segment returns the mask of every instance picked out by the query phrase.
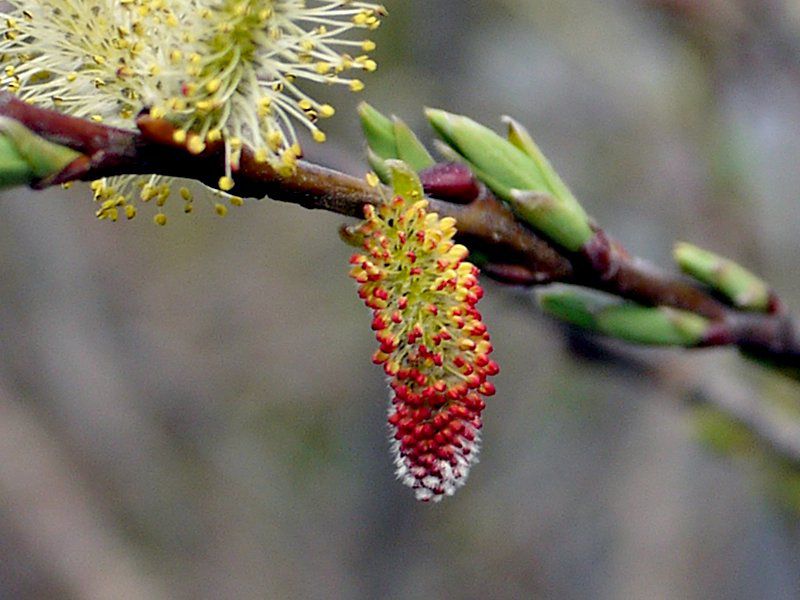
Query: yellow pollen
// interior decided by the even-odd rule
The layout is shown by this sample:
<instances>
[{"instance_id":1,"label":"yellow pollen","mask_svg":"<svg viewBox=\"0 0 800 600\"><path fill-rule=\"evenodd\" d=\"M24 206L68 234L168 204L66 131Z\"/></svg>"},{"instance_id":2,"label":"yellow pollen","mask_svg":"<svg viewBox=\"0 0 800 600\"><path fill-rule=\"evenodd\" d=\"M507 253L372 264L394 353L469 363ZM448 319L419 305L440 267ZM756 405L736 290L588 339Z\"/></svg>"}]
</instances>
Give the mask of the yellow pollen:
<instances>
[{"instance_id":1,"label":"yellow pollen","mask_svg":"<svg viewBox=\"0 0 800 600\"><path fill-rule=\"evenodd\" d=\"M232 178L228 176L224 176L219 179L218 184L219 189L225 191L229 191L233 188L235 184Z\"/></svg>"},{"instance_id":2,"label":"yellow pollen","mask_svg":"<svg viewBox=\"0 0 800 600\"><path fill-rule=\"evenodd\" d=\"M205 144L201 138L196 135L192 135L188 142L187 147L190 153L194 154L198 154L202 153L205 149Z\"/></svg>"}]
</instances>

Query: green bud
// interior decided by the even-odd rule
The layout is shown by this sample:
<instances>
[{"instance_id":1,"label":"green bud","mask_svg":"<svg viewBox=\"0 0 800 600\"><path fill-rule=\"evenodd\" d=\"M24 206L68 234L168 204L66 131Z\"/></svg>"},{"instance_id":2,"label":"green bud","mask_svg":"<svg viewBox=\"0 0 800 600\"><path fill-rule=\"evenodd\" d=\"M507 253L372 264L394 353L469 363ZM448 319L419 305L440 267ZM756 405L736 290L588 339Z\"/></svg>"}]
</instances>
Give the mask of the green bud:
<instances>
[{"instance_id":1,"label":"green bud","mask_svg":"<svg viewBox=\"0 0 800 600\"><path fill-rule=\"evenodd\" d=\"M366 103L361 103L358 108L363 130L368 144L368 160L370 165L384 183L388 183L390 179L388 170L383 161L395 159L402 160L418 172L434 165L435 161L425 147L407 125L401 120L395 117L388 118Z\"/></svg>"},{"instance_id":2,"label":"green bud","mask_svg":"<svg viewBox=\"0 0 800 600\"><path fill-rule=\"evenodd\" d=\"M466 117L428 108L426 115L439 136L465 159L478 177L499 196L510 203L521 218L559 244L572 251L577 251L595 235L590 226L588 216L527 133L519 127L513 128L512 141L506 140L491 130ZM537 197L535 210L523 205L530 202L531 192ZM550 196L551 202L541 202L543 196Z\"/></svg>"},{"instance_id":3,"label":"green bud","mask_svg":"<svg viewBox=\"0 0 800 600\"><path fill-rule=\"evenodd\" d=\"M402 161L396 160L387 160L386 164L390 171L392 186L394 193L411 203L415 202L424 198L424 194L423 187L417 174L409 165Z\"/></svg>"},{"instance_id":4,"label":"green bud","mask_svg":"<svg viewBox=\"0 0 800 600\"><path fill-rule=\"evenodd\" d=\"M369 148L381 159L394 159L398 158L398 152L395 140L395 134L394 125L392 121L367 103L363 102L358 106L358 110L363 131Z\"/></svg>"},{"instance_id":5,"label":"green bud","mask_svg":"<svg viewBox=\"0 0 800 600\"><path fill-rule=\"evenodd\" d=\"M770 290L766 283L749 271L732 261L688 243L677 243L674 249L674 258L682 270L696 279L708 285L723 294L737 307L757 311L765 311L769 308L770 296Z\"/></svg>"},{"instance_id":6,"label":"green bud","mask_svg":"<svg viewBox=\"0 0 800 600\"><path fill-rule=\"evenodd\" d=\"M380 157L369 148L367 151L367 158L369 165L383 183L388 185L391 181L391 175L385 160Z\"/></svg>"},{"instance_id":7,"label":"green bud","mask_svg":"<svg viewBox=\"0 0 800 600\"><path fill-rule=\"evenodd\" d=\"M710 326L710 321L695 314L667 307L645 307L628 301L616 306L611 307L597 314L598 330L607 335L630 342L650 345L683 346L689 347L698 345L702 341Z\"/></svg>"},{"instance_id":8,"label":"green bud","mask_svg":"<svg viewBox=\"0 0 800 600\"><path fill-rule=\"evenodd\" d=\"M651 345L676 346L695 346L702 342L710 326L709 320L695 314L666 307L647 307L607 294L579 287L560 285L537 292L538 302L543 309L554 317L585 329L630 342Z\"/></svg>"},{"instance_id":9,"label":"green bud","mask_svg":"<svg viewBox=\"0 0 800 600\"><path fill-rule=\"evenodd\" d=\"M440 139L434 139L432 144L438 155L446 162L466 164L474 171L474 166L469 164L465 159L452 148Z\"/></svg>"},{"instance_id":10,"label":"green bud","mask_svg":"<svg viewBox=\"0 0 800 600\"><path fill-rule=\"evenodd\" d=\"M0 186L4 187L29 184L46 177L56 175L81 155L72 149L55 144L35 134L16 120L6 117L0 117L0 165Z\"/></svg>"},{"instance_id":11,"label":"green bud","mask_svg":"<svg viewBox=\"0 0 800 600\"><path fill-rule=\"evenodd\" d=\"M538 192L532 191L512 190L510 203L519 217L543 232L550 238L571 251L577 251L592 238L593 233L585 213L579 208L577 212L572 207L561 204L552 196Z\"/></svg>"},{"instance_id":12,"label":"green bud","mask_svg":"<svg viewBox=\"0 0 800 600\"><path fill-rule=\"evenodd\" d=\"M0 134L0 188L5 188L28 184L35 179L35 177L28 163L21 157L15 145L9 138L4 135Z\"/></svg>"},{"instance_id":13,"label":"green bud","mask_svg":"<svg viewBox=\"0 0 800 600\"><path fill-rule=\"evenodd\" d=\"M563 199L568 204L573 203L579 205L571 192L534 141L527 129L511 117L506 116L501 119L508 125L508 140L532 159L535 163L544 181L551 192L555 197Z\"/></svg>"},{"instance_id":14,"label":"green bud","mask_svg":"<svg viewBox=\"0 0 800 600\"><path fill-rule=\"evenodd\" d=\"M596 315L605 308L618 303L618 299L609 295L574 286L556 285L543 289L537 290L536 295L538 303L543 310L558 319L588 330L597 331L598 326Z\"/></svg>"},{"instance_id":15,"label":"green bud","mask_svg":"<svg viewBox=\"0 0 800 600\"><path fill-rule=\"evenodd\" d=\"M434 165L435 161L425 147L407 125L401 120L395 117L394 120L394 128L395 140L397 148L398 158L404 161L416 171L419 172Z\"/></svg>"},{"instance_id":16,"label":"green bud","mask_svg":"<svg viewBox=\"0 0 800 600\"><path fill-rule=\"evenodd\" d=\"M487 175L498 188L496 192L508 200L512 189L532 190L545 192L549 191L537 170L535 164L526 154L488 128L466 117L434 109L426 109L426 115L433 128L442 139L474 166L476 171Z\"/></svg>"}]
</instances>

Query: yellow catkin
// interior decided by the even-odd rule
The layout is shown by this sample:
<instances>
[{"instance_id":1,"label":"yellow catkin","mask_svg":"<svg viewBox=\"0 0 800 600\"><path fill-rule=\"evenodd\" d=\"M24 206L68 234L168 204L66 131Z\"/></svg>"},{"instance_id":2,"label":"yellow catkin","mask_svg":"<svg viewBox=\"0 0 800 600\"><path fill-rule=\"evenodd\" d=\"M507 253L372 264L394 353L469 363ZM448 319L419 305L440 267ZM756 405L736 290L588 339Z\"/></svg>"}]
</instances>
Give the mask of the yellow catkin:
<instances>
[{"instance_id":1,"label":"yellow catkin","mask_svg":"<svg viewBox=\"0 0 800 600\"><path fill-rule=\"evenodd\" d=\"M219 182L223 192L233 188L232 181L247 148L259 162L270 163L281 173L292 173L301 154L297 129L306 129L312 140L323 142L326 137L316 123L335 114L334 108L307 95L303 88L309 83L341 84L357 91L364 85L347 72L372 71L377 64L365 55L375 49L374 43L351 34L353 30L375 30L385 12L380 5L363 1L317 0L312 5L292 0L51 0L39 2L8 0L0 12L5 28L0 44L3 68L0 72L0 86L17 94L27 103L55 106L71 115L118 127L134 129L136 116L148 109L152 118L166 119L176 126L172 141L195 155L204 152L209 144L223 144L227 161L225 175ZM161 209L168 206L170 178L140 176L103 179L94 189L98 218L116 221L120 214L135 215L135 203L150 200ZM158 188L157 192L141 192L150 185Z\"/></svg>"}]
</instances>

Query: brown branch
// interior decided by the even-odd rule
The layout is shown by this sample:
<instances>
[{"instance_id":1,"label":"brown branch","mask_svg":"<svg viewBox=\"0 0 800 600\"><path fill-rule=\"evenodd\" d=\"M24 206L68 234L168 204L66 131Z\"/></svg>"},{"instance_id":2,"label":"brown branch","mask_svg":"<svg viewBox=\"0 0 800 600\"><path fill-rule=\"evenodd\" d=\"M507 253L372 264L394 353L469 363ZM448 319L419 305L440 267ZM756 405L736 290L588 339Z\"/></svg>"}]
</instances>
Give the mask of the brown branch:
<instances>
[{"instance_id":1,"label":"brown branch","mask_svg":"<svg viewBox=\"0 0 800 600\"><path fill-rule=\"evenodd\" d=\"M125 174L158 174L193 179L214 187L225 172L223 150L220 144L210 145L202 154L193 155L172 141L172 130L167 123L145 117L139 119L140 132L123 130L90 122L24 103L7 92L0 92L0 116L14 118L39 135L85 154L57 176L37 183L39 188L75 180L93 180L101 177ZM364 205L382 203L382 192L366 183L365 179L352 176L301 160L292 175L281 175L267 163L256 162L250 152L245 149L232 193L244 197L260 199L266 197L312 209L321 209L352 217L362 217ZM431 208L440 214L457 218L461 235L489 248L502 248L524 271L524 279L542 283L568 279L572 270L571 263L544 240L515 220L510 210L490 195L485 194L473 204L462 205L430 199Z\"/></svg>"},{"instance_id":2,"label":"brown branch","mask_svg":"<svg viewBox=\"0 0 800 600\"><path fill-rule=\"evenodd\" d=\"M484 257L484 272L505 283L530 285L555 282L567 282L597 289L646 304L674 307L705 316L715 322L714 334L708 337L707 345L733 345L773 363L800 369L800 340L792 320L780 311L768 315L738 312L720 301L710 291L686 279L670 275L628 254L623 247L598 228L595 238L580 252L568 253L553 246L515 218L512 212L482 186L478 197L465 204L429 198L430 207L438 213L456 218L460 238L476 253ZM144 116L138 120L139 132L118 129L70 117L54 111L28 105L6 92L0 92L0 116L13 117L39 135L84 154L57 176L37 183L38 188L74 180L90 180L105 176L146 173L190 178L214 187L226 169L222 144L211 144L200 154L192 154L174 141L170 124ZM355 217L361 216L365 204L380 204L386 192L371 186L364 180L301 160L292 175L280 174L267 163L257 162L245 148L232 193L243 197L260 198L264 197Z\"/></svg>"}]
</instances>

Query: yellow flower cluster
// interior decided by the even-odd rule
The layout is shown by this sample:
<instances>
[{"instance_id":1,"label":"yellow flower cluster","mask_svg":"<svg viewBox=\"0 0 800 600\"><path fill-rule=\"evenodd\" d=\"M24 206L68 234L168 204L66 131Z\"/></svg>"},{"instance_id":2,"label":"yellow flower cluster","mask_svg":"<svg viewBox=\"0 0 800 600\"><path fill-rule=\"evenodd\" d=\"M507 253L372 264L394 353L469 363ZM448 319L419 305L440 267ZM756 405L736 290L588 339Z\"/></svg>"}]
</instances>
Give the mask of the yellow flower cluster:
<instances>
[{"instance_id":1,"label":"yellow flower cluster","mask_svg":"<svg viewBox=\"0 0 800 600\"><path fill-rule=\"evenodd\" d=\"M221 192L232 191L242 149L249 146L257 159L289 172L302 154L294 124L307 128L312 138L320 143L326 139L317 122L334 114L334 108L309 96L302 88L303 81L346 85L355 92L364 88L359 79L346 76L349 70L373 71L377 65L367 54L376 47L371 40L350 39L347 33L354 29L376 29L384 8L372 3L347 0L49 0L10 0L11 9L0 13L5 28L0 39L1 84L31 103L55 107L69 114L124 128L134 128L134 118L144 111L175 125L175 141L191 152L200 154L211 141L224 143L227 171L217 184ZM156 223L167 222L161 208L172 194L172 181L157 177L126 177L96 182L93 186L99 217L114 220L123 215L130 219L137 213L133 202L154 200L159 207ZM193 195L184 184L178 190L188 213ZM224 213L224 204L216 204L217 214ZM233 205L242 201L233 196Z\"/></svg>"},{"instance_id":2,"label":"yellow flower cluster","mask_svg":"<svg viewBox=\"0 0 800 600\"><path fill-rule=\"evenodd\" d=\"M364 88L360 80L346 77L345 72L352 70L373 71L377 64L365 53L375 48L374 42L343 39L342 34L353 27L373 29L379 25L380 8L365 2L324 1L314 7L292 0L220 0L210 6L200 5L181 17L181 45L169 51L169 66L164 68L164 78L173 82L167 95L152 110L153 116L168 118L181 128L175 135L195 141L192 150L202 151L205 141L226 140L230 167L235 171L242 144L254 149L256 159L291 169L301 152L292 122L298 123L309 129L314 141L323 142L326 136L318 126L318 119L334 116L334 107L311 98L298 85L302 80L345 85L355 92ZM227 180L220 185L223 189L232 183Z\"/></svg>"}]
</instances>

